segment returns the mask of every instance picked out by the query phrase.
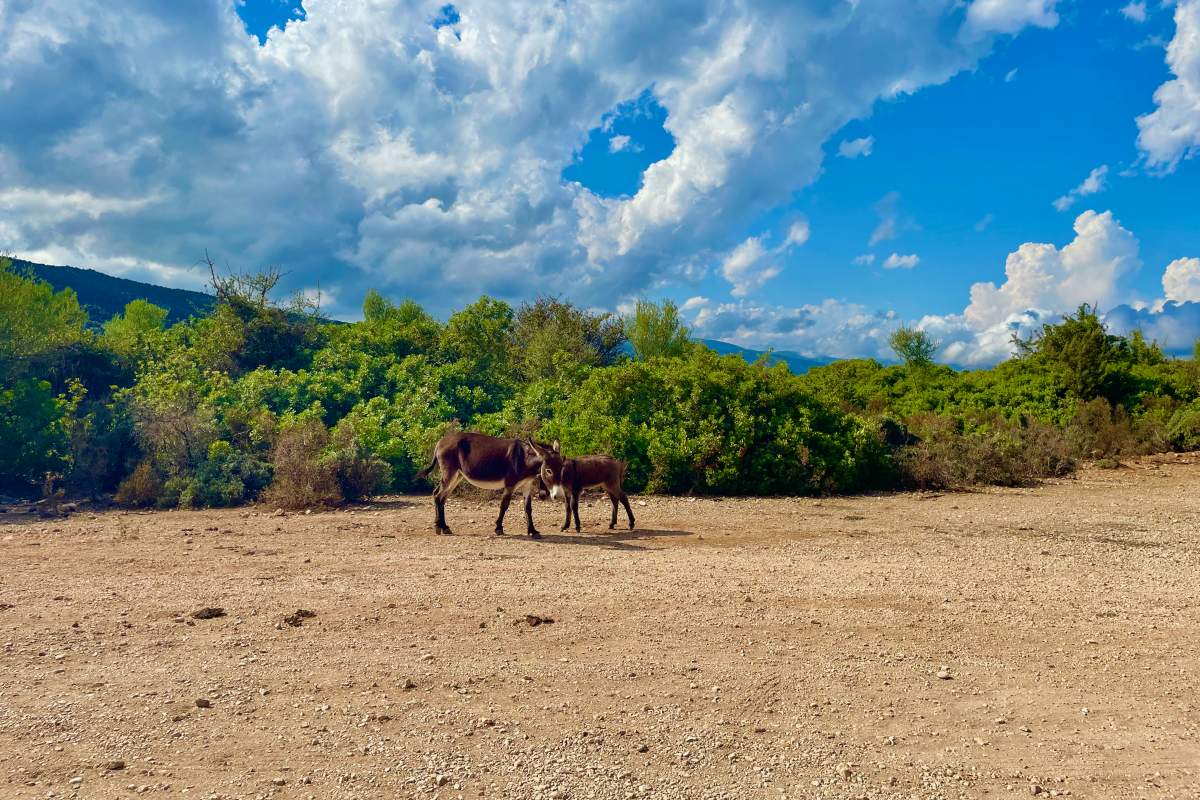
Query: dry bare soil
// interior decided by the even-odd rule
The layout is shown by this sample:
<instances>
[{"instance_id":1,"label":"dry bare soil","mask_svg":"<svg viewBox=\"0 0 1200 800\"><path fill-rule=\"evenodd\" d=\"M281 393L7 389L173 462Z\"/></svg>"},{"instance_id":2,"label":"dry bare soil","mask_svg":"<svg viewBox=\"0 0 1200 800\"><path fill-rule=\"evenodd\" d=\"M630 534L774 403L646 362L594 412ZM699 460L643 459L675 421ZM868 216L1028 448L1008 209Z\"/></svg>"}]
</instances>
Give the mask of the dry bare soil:
<instances>
[{"instance_id":1,"label":"dry bare soil","mask_svg":"<svg viewBox=\"0 0 1200 800\"><path fill-rule=\"evenodd\" d=\"M546 539L525 539L519 504L510 511L508 537L491 535L495 499L451 499L448 511L455 537L434 537L428 498L394 498L345 511L276 515L272 509L186 512L80 512L48 521L11 506L0 518L0 786L1 797L442 798L926 798L1048 796L1115 798L1200 797L1200 459L1168 456L1030 489L821 499L635 498L639 530L608 532L606 500L584 507L584 533L558 536L559 507L543 501L534 509ZM226 615L194 620L203 607L220 607Z\"/></svg>"}]
</instances>

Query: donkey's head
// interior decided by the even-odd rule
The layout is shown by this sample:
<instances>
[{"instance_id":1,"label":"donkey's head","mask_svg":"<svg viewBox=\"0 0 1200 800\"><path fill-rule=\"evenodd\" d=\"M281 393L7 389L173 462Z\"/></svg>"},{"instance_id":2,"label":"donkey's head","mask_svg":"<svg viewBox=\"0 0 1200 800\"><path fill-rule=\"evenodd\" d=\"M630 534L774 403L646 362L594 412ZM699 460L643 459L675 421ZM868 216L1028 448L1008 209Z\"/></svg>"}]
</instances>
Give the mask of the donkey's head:
<instances>
[{"instance_id":1,"label":"donkey's head","mask_svg":"<svg viewBox=\"0 0 1200 800\"><path fill-rule=\"evenodd\" d=\"M554 499L559 499L565 494L562 484L563 467L565 460L561 455L559 442L556 440L548 445L534 442L531 438L525 441L533 450L542 461L538 471L538 477Z\"/></svg>"}]
</instances>

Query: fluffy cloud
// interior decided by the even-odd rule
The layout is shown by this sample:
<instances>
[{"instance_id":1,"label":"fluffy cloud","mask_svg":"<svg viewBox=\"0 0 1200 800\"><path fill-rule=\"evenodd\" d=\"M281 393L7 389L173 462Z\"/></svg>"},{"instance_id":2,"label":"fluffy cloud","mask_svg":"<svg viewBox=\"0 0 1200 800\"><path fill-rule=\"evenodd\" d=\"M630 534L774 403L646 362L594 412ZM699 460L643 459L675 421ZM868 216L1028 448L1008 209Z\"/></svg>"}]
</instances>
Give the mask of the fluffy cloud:
<instances>
[{"instance_id":1,"label":"fluffy cloud","mask_svg":"<svg viewBox=\"0 0 1200 800\"><path fill-rule=\"evenodd\" d=\"M781 272L779 263L783 256L793 248L804 244L810 238L810 228L806 219L799 219L790 226L783 242L777 247L769 249L763 244L763 237L750 237L733 249L722 261L721 274L732 286L730 293L735 297L743 297L761 287Z\"/></svg>"},{"instance_id":2,"label":"fluffy cloud","mask_svg":"<svg viewBox=\"0 0 1200 800\"><path fill-rule=\"evenodd\" d=\"M1155 110L1137 119L1139 131L1138 146L1150 167L1171 172L1182 159L1193 157L1200 148L1200 0L1179 0L1174 13L1176 32L1167 49L1167 63L1174 77L1160 86L1154 94Z\"/></svg>"},{"instance_id":3,"label":"fluffy cloud","mask_svg":"<svg viewBox=\"0 0 1200 800\"><path fill-rule=\"evenodd\" d=\"M760 287L766 282L780 273L778 264L763 264L769 254L758 237L751 237L736 247L724 260L721 266L721 273L732 286L731 293L734 297L743 296Z\"/></svg>"},{"instance_id":4,"label":"fluffy cloud","mask_svg":"<svg viewBox=\"0 0 1200 800\"><path fill-rule=\"evenodd\" d=\"M1052 312L1069 310L1085 302L1103 306L1111 305L1117 294L1120 280L1140 266L1137 239L1116 221L1110 212L1098 213L1089 210L1079 215L1074 224L1075 239L1060 249L1051 244L1025 243L1008 256L1005 265L1005 282L998 287L992 282L975 283L970 290L971 301L963 315L974 330L981 330L1004 324L1014 316L1032 309Z\"/></svg>"},{"instance_id":5,"label":"fluffy cloud","mask_svg":"<svg viewBox=\"0 0 1200 800\"><path fill-rule=\"evenodd\" d=\"M1068 210L1079 198L1096 194L1104 190L1109 169L1107 165L1102 165L1092 170L1086 178L1077 186L1064 195L1056 199L1053 203L1054 208L1060 212Z\"/></svg>"},{"instance_id":6,"label":"fluffy cloud","mask_svg":"<svg viewBox=\"0 0 1200 800\"><path fill-rule=\"evenodd\" d=\"M613 135L609 141L609 152L615 153L630 149L631 143L631 137L627 135Z\"/></svg>"},{"instance_id":7,"label":"fluffy cloud","mask_svg":"<svg viewBox=\"0 0 1200 800\"><path fill-rule=\"evenodd\" d=\"M990 33L1013 34L1028 25L1045 28L1054 28L1060 20L1055 9L1057 0L974 0L968 8L967 15L966 32L975 35Z\"/></svg>"},{"instance_id":8,"label":"fluffy cloud","mask_svg":"<svg viewBox=\"0 0 1200 800\"><path fill-rule=\"evenodd\" d=\"M866 157L872 154L874 143L874 138L870 136L851 140L845 140L841 142L838 148L838 155L844 158L853 159L861 157Z\"/></svg>"},{"instance_id":9,"label":"fluffy cloud","mask_svg":"<svg viewBox=\"0 0 1200 800\"><path fill-rule=\"evenodd\" d=\"M967 13L971 36L953 36L959 0L930 0L921 3L758 0L647 4L629 0L566 7L552 0L462 0L456 18L434 27L438 3L397 0L364 3L306 0L307 17L270 32L264 46L245 32L231 2L174 3L10 0L0 6L0 180L6 195L0 247L22 255L54 252L77 264L151 263L185 271L207 247L241 269L275 262L287 268L294 289L329 283L346 313L369 284L414 296L442 310L484 290L512 298L539 286L616 300L665 281L689 279L711 254L729 251L751 224L819 175L824 144L850 121L868 115L875 102L938 83L975 64L991 47L983 32L1012 33L1022 24L1047 25L1054 5L976 0ZM650 89L667 114L665 126L676 142L674 152L647 169L633 197L604 198L560 176L607 113ZM846 52L873 53L847 65Z\"/></svg>"},{"instance_id":10,"label":"fluffy cloud","mask_svg":"<svg viewBox=\"0 0 1200 800\"><path fill-rule=\"evenodd\" d=\"M1179 302L1200 302L1200 258L1181 258L1173 261L1166 267L1162 280L1165 300Z\"/></svg>"},{"instance_id":11,"label":"fluffy cloud","mask_svg":"<svg viewBox=\"0 0 1200 800\"><path fill-rule=\"evenodd\" d=\"M1200 302L1167 302L1154 309L1142 307L1136 308L1127 304L1117 306L1105 315L1105 322L1113 332L1124 334L1138 330L1148 339L1156 342L1168 352L1178 355L1192 354L1194 344L1200 336Z\"/></svg>"},{"instance_id":12,"label":"fluffy cloud","mask_svg":"<svg viewBox=\"0 0 1200 800\"><path fill-rule=\"evenodd\" d=\"M1147 18L1147 10L1145 0L1137 0L1127 4L1120 9L1120 13L1125 17L1130 20L1137 23L1145 22Z\"/></svg>"},{"instance_id":13,"label":"fluffy cloud","mask_svg":"<svg viewBox=\"0 0 1200 800\"><path fill-rule=\"evenodd\" d=\"M903 255L893 252L883 263L884 269L911 269L917 266L920 260L916 254Z\"/></svg>"},{"instance_id":14,"label":"fluffy cloud","mask_svg":"<svg viewBox=\"0 0 1200 800\"><path fill-rule=\"evenodd\" d=\"M1136 328L1174 352L1188 351L1200 333L1200 258L1181 258L1168 265L1163 275L1164 299L1151 307L1113 304L1124 292L1126 279L1140 266L1138 241L1110 213L1089 210L1079 215L1074 224L1074 238L1062 247L1044 243L1024 243L1007 257L1003 283L981 282L971 286L970 301L962 313L925 316L910 322L943 343L939 358L966 367L992 364L1011 355L1013 334L1025 337L1084 303L1096 304L1113 330L1124 334ZM793 308L746 302L714 304L702 298L684 305L697 331L705 336L729 339L745 346L795 350L810 355L891 357L887 342L888 334L904 320L891 311L871 311L862 306L835 300Z\"/></svg>"},{"instance_id":15,"label":"fluffy cloud","mask_svg":"<svg viewBox=\"0 0 1200 800\"><path fill-rule=\"evenodd\" d=\"M853 259L854 265L867 266L874 264L876 257L874 253L866 253L858 256Z\"/></svg>"}]
</instances>

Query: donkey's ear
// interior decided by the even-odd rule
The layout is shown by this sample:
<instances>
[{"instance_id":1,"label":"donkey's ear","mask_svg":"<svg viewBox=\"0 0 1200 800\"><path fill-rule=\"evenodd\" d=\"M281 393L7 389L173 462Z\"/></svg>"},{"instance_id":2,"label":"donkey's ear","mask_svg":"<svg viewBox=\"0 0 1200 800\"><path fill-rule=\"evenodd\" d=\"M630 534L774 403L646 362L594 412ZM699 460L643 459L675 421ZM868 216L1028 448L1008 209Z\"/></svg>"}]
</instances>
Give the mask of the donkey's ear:
<instances>
[{"instance_id":1,"label":"donkey's ear","mask_svg":"<svg viewBox=\"0 0 1200 800\"><path fill-rule=\"evenodd\" d=\"M560 452L560 444L558 440L554 440L551 445L552 450L557 453Z\"/></svg>"}]
</instances>

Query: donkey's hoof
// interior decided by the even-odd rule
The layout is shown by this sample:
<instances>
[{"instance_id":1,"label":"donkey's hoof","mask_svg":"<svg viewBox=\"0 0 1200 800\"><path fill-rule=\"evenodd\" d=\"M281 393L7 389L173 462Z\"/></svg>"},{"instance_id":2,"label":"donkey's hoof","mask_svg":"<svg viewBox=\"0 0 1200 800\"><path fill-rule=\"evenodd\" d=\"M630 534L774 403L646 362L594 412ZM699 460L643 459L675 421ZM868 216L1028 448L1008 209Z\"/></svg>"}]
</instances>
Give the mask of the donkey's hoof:
<instances>
[{"instance_id":1,"label":"donkey's hoof","mask_svg":"<svg viewBox=\"0 0 1200 800\"><path fill-rule=\"evenodd\" d=\"M452 530L447 527L441 527L435 529L436 535L453 535Z\"/></svg>"},{"instance_id":2,"label":"donkey's hoof","mask_svg":"<svg viewBox=\"0 0 1200 800\"><path fill-rule=\"evenodd\" d=\"M533 539L542 539L542 534L536 530L529 530L528 535Z\"/></svg>"},{"instance_id":3,"label":"donkey's hoof","mask_svg":"<svg viewBox=\"0 0 1200 800\"><path fill-rule=\"evenodd\" d=\"M494 535L499 536L503 536L505 535L505 531L501 528L497 527L494 532Z\"/></svg>"},{"instance_id":4,"label":"donkey's hoof","mask_svg":"<svg viewBox=\"0 0 1200 800\"><path fill-rule=\"evenodd\" d=\"M560 530L561 531L566 532L569 528L570 527L565 525L561 527Z\"/></svg>"}]
</instances>

